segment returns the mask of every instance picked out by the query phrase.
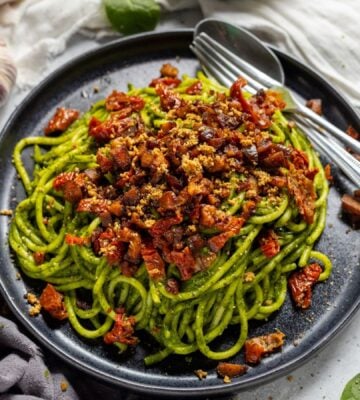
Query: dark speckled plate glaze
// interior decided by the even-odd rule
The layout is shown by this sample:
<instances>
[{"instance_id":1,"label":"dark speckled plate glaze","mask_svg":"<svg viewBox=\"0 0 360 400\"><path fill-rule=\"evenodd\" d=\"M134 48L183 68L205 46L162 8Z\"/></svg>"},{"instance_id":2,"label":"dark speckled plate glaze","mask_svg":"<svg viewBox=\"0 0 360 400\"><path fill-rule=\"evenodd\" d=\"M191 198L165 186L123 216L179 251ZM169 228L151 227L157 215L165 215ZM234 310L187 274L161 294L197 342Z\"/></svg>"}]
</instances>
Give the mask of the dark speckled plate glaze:
<instances>
[{"instance_id":1,"label":"dark speckled plate glaze","mask_svg":"<svg viewBox=\"0 0 360 400\"><path fill-rule=\"evenodd\" d=\"M288 298L279 313L264 323L251 323L249 335L253 336L270 332L279 327L288 337L282 351L267 358L258 366L249 369L247 374L226 385L216 375L213 368L216 364L197 354L188 359L174 356L151 368L144 368L143 356L155 350L154 345L147 337L143 337L140 345L132 352L119 356L113 348L103 345L101 340L93 342L82 340L66 323L59 325L40 316L31 319L28 314L28 306L23 297L28 289L38 292L39 283L25 278L16 280L17 269L7 245L8 218L2 216L0 220L1 251L0 258L1 289L11 308L22 324L44 345L70 364L105 381L142 393L171 396L204 396L217 395L239 391L261 384L287 373L307 360L320 348L325 345L354 314L360 303L359 233L350 229L340 218L340 196L349 183L335 171L335 186L331 189L326 230L316 247L332 257L334 265L332 276L327 282L317 285L314 293L312 309L303 312L295 310ZM0 148L0 209L14 208L14 196L23 197L23 191L17 181L11 161L11 153L17 141L26 135L41 135L43 127L57 106L75 107L83 111L87 110L91 103L106 96L113 88L125 90L128 82L142 86L158 75L160 66L166 61L176 65L182 73L194 75L199 65L188 48L192 38L192 30L176 31L139 35L105 45L70 62L51 75L34 90L14 113L1 135ZM287 84L307 98L323 98L325 115L339 127L345 128L350 124L360 131L360 122L354 111L334 89L314 72L290 57L276 51L285 69ZM238 328L227 330L221 340L214 344L214 348L223 348L237 336ZM208 377L201 381L192 372L198 368L210 371ZM242 362L244 358L240 354L231 361ZM94 87L99 87L99 92L95 93Z\"/></svg>"}]
</instances>

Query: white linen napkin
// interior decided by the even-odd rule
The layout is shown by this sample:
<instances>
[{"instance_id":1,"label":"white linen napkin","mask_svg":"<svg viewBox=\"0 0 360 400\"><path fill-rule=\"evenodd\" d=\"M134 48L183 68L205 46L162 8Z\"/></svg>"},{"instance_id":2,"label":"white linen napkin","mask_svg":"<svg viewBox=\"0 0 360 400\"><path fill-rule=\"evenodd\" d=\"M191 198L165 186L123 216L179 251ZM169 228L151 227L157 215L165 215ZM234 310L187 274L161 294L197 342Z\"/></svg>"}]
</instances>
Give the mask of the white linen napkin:
<instances>
[{"instance_id":1,"label":"white linen napkin","mask_svg":"<svg viewBox=\"0 0 360 400\"><path fill-rule=\"evenodd\" d=\"M355 106L360 107L360 0L339 1L335 0L294 0L290 1L274 0L157 0L167 14L166 27L170 27L169 20L169 13L187 8L200 6L204 17L217 17L240 25L250 30L261 39L295 56L319 72L342 91ZM48 69L49 60L64 52L74 34L80 32L96 39L105 35L118 35L111 31L100 0L64 0L57 2L50 0L25 0L21 2L10 3L0 6L0 35L7 43L12 51L18 67L18 87L27 87L35 85L44 75ZM179 26L175 13L173 14L174 27Z\"/></svg>"}]
</instances>

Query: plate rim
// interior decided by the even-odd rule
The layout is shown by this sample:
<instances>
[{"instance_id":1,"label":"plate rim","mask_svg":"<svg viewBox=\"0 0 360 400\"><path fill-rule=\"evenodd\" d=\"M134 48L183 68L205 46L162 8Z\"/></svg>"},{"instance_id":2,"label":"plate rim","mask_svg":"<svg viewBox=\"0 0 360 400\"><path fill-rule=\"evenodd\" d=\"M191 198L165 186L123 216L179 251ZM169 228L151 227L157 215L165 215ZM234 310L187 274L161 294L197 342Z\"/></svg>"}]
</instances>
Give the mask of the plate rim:
<instances>
[{"instance_id":1,"label":"plate rim","mask_svg":"<svg viewBox=\"0 0 360 400\"><path fill-rule=\"evenodd\" d=\"M148 394L153 391L162 396L203 396L216 395L247 390L256 386L260 386L272 380L280 377L304 364L338 335L341 330L350 322L360 307L360 296L338 322L334 325L311 347L300 355L278 366L275 371L266 371L260 376L254 376L244 382L234 381L226 386L222 382L218 385L196 388L187 387L177 388L146 384L121 377L115 377L77 360L62 349L53 344L26 319L12 299L0 276L0 290L9 307L22 326L44 346L68 364L75 365L77 369L117 387L120 386L139 393ZM146 32L114 40L110 42L84 52L64 63L46 76L31 90L14 110L4 125L0 137L0 141L22 112L37 95L52 81L63 74L66 70L75 66L84 59L95 56L104 51L108 51L112 48L116 48L124 43L138 42L142 38L152 38L170 35L182 35L186 37L193 33L194 29L173 29L164 31ZM338 90L312 68L304 64L296 58L273 46L268 46L283 57L300 67L330 89L335 97L339 100L358 124L360 127L360 117L356 110Z\"/></svg>"}]
</instances>

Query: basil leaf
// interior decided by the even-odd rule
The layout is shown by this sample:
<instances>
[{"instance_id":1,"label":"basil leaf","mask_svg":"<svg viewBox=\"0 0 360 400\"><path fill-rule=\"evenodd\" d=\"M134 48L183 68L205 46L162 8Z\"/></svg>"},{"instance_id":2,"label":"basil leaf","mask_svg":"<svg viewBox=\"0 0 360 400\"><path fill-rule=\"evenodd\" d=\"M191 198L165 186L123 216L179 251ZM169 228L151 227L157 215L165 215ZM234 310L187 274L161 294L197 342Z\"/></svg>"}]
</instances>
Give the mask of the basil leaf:
<instances>
[{"instance_id":1,"label":"basil leaf","mask_svg":"<svg viewBox=\"0 0 360 400\"><path fill-rule=\"evenodd\" d=\"M118 31L126 35L132 34L145 31L152 30L156 27L160 16L160 6L153 0L102 0L105 7L106 14L113 28Z\"/></svg>"},{"instance_id":2,"label":"basil leaf","mask_svg":"<svg viewBox=\"0 0 360 400\"><path fill-rule=\"evenodd\" d=\"M341 396L341 400L360 400L360 374L358 374L354 377L347 383Z\"/></svg>"}]
</instances>

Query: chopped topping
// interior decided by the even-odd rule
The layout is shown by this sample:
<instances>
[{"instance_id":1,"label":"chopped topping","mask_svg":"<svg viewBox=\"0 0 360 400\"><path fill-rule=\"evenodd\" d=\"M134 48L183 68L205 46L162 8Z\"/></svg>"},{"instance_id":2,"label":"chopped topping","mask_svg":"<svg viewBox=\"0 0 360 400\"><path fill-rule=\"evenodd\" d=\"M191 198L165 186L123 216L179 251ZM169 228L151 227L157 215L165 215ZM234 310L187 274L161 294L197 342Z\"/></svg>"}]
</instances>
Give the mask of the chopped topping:
<instances>
[{"instance_id":1,"label":"chopped topping","mask_svg":"<svg viewBox=\"0 0 360 400\"><path fill-rule=\"evenodd\" d=\"M77 119L79 115L79 111L74 109L69 109L61 107L57 109L55 113L44 130L46 136L56 133L63 132Z\"/></svg>"},{"instance_id":2,"label":"chopped topping","mask_svg":"<svg viewBox=\"0 0 360 400\"><path fill-rule=\"evenodd\" d=\"M85 245L89 243L89 238L81 237L79 237L75 235L67 233L65 236L65 242L69 245L71 246L74 245L80 246Z\"/></svg>"},{"instance_id":3,"label":"chopped topping","mask_svg":"<svg viewBox=\"0 0 360 400\"><path fill-rule=\"evenodd\" d=\"M248 367L245 365L232 363L224 362L219 362L219 363L216 368L217 373L222 377L229 376L227 377L232 378L237 377L242 375L247 372Z\"/></svg>"},{"instance_id":4,"label":"chopped topping","mask_svg":"<svg viewBox=\"0 0 360 400\"><path fill-rule=\"evenodd\" d=\"M328 182L333 182L333 177L331 173L331 168L330 164L327 164L324 168L325 176Z\"/></svg>"},{"instance_id":5,"label":"chopped topping","mask_svg":"<svg viewBox=\"0 0 360 400\"><path fill-rule=\"evenodd\" d=\"M272 142L269 130L274 112L286 106L277 93L272 91L260 91L253 96L243 93L242 89L246 82L240 78L231 87L230 96L223 93L214 93L212 103L204 102L194 95L203 91L200 81L193 82L183 99L176 88L180 82L177 68L167 64L161 69L161 76L151 83L160 100L159 108L165 122L158 128L150 129L142 118L143 98L113 90L104 103L109 114L104 121L93 116L89 122L88 133L94 140L98 167L83 171L63 172L54 178L53 188L73 205L77 212L91 214L100 218L101 224L89 240L96 254L105 256L110 265L117 266L127 276L131 276L143 261L151 279L162 280L168 291L175 293L180 290L181 284L165 281L167 265L173 264L177 267L181 281L186 281L198 272L209 267L228 241L236 235L255 211L260 200L266 196L271 204L277 205L284 189L294 198L302 217L309 223L313 222L316 196L313 186L313 181L316 170L310 170L306 154L287 145ZM273 232L262 238L262 251L269 258L278 253L280 246ZM235 215L230 215L224 204L230 209L239 193L245 193L245 200ZM86 245L88 240L69 232L65 241L70 245Z\"/></svg>"},{"instance_id":6,"label":"chopped topping","mask_svg":"<svg viewBox=\"0 0 360 400\"><path fill-rule=\"evenodd\" d=\"M194 83L186 89L186 93L192 95L200 94L202 90L202 85L201 81L197 81Z\"/></svg>"},{"instance_id":7,"label":"chopped topping","mask_svg":"<svg viewBox=\"0 0 360 400\"><path fill-rule=\"evenodd\" d=\"M360 201L359 190L358 190L354 192L354 196L352 196L347 194L343 195L341 200L342 204L342 210L345 216L349 218L351 224L354 228L358 228L360 224Z\"/></svg>"},{"instance_id":8,"label":"chopped topping","mask_svg":"<svg viewBox=\"0 0 360 400\"><path fill-rule=\"evenodd\" d=\"M175 77L163 77L159 78L153 79L149 85L151 87L155 87L159 85L165 86L169 88L176 88L181 82L181 80Z\"/></svg>"},{"instance_id":9,"label":"chopped topping","mask_svg":"<svg viewBox=\"0 0 360 400\"><path fill-rule=\"evenodd\" d=\"M33 255L34 261L36 265L40 265L44 263L45 259L45 253L43 252L36 251L38 252L34 252Z\"/></svg>"},{"instance_id":10,"label":"chopped topping","mask_svg":"<svg viewBox=\"0 0 360 400\"><path fill-rule=\"evenodd\" d=\"M273 257L280 252L280 244L278 240L278 238L275 232L271 229L269 229L260 239L260 248L262 252L267 258L271 258Z\"/></svg>"},{"instance_id":11,"label":"chopped topping","mask_svg":"<svg viewBox=\"0 0 360 400\"><path fill-rule=\"evenodd\" d=\"M105 344L112 344L116 342L125 344L130 345L136 345L138 342L138 337L133 336L134 332L134 327L136 322L134 316L127 316L123 310L119 310L120 312L116 314L116 319L112 330L105 334L104 339Z\"/></svg>"},{"instance_id":12,"label":"chopped topping","mask_svg":"<svg viewBox=\"0 0 360 400\"><path fill-rule=\"evenodd\" d=\"M178 294L180 289L180 284L178 280L174 278L171 278L166 281L166 290L170 293L174 294Z\"/></svg>"},{"instance_id":13,"label":"chopped topping","mask_svg":"<svg viewBox=\"0 0 360 400\"><path fill-rule=\"evenodd\" d=\"M312 293L312 289L316 282L317 282L322 271L322 269L320 265L316 263L312 263L298 271L293 272L290 277L288 281L291 292L292 297L298 307L304 309L309 308L311 304Z\"/></svg>"},{"instance_id":14,"label":"chopped topping","mask_svg":"<svg viewBox=\"0 0 360 400\"><path fill-rule=\"evenodd\" d=\"M195 375L201 380L202 380L206 378L208 374L207 372L202 370L203 369L199 369L194 371Z\"/></svg>"},{"instance_id":15,"label":"chopped topping","mask_svg":"<svg viewBox=\"0 0 360 400\"><path fill-rule=\"evenodd\" d=\"M344 195L343 195L341 200L342 202L342 208L345 212L353 215L360 216L360 202L354 197L347 194L346 194Z\"/></svg>"},{"instance_id":16,"label":"chopped topping","mask_svg":"<svg viewBox=\"0 0 360 400\"><path fill-rule=\"evenodd\" d=\"M52 317L56 319L63 320L68 317L63 300L63 295L56 290L53 285L48 283L44 289L40 297L40 301L41 307L49 313Z\"/></svg>"},{"instance_id":17,"label":"chopped topping","mask_svg":"<svg viewBox=\"0 0 360 400\"><path fill-rule=\"evenodd\" d=\"M165 277L165 264L159 253L152 244L143 245L141 250L141 254L144 260L146 268L151 279L156 280L161 279Z\"/></svg>"},{"instance_id":18,"label":"chopped topping","mask_svg":"<svg viewBox=\"0 0 360 400\"><path fill-rule=\"evenodd\" d=\"M178 73L178 69L172 65L168 63L166 63L161 67L160 72L161 76L166 77L170 77L174 78L177 77Z\"/></svg>"},{"instance_id":19,"label":"chopped topping","mask_svg":"<svg viewBox=\"0 0 360 400\"><path fill-rule=\"evenodd\" d=\"M319 115L322 115L322 100L320 99L311 99L306 102L306 106L312 110L314 112Z\"/></svg>"},{"instance_id":20,"label":"chopped topping","mask_svg":"<svg viewBox=\"0 0 360 400\"><path fill-rule=\"evenodd\" d=\"M360 134L351 126L349 126L346 131L347 134L353 138L353 139L358 140L360 139Z\"/></svg>"},{"instance_id":21,"label":"chopped topping","mask_svg":"<svg viewBox=\"0 0 360 400\"><path fill-rule=\"evenodd\" d=\"M121 92L113 91L107 98L105 104L107 111L115 111L126 110L126 114L130 110L129 114L134 111L140 111L144 106L144 101L141 97L135 96L130 96L125 93Z\"/></svg>"},{"instance_id":22,"label":"chopped topping","mask_svg":"<svg viewBox=\"0 0 360 400\"><path fill-rule=\"evenodd\" d=\"M287 183L290 194L294 196L297 205L300 213L308 224L312 224L314 220L315 208L315 203L316 195L313 184L312 180L305 175L303 170L291 170L287 178Z\"/></svg>"},{"instance_id":23,"label":"chopped topping","mask_svg":"<svg viewBox=\"0 0 360 400\"><path fill-rule=\"evenodd\" d=\"M263 357L275 351L280 349L284 343L284 338L285 336L282 332L278 331L271 334L256 337L246 340L244 347L245 355L245 362L252 364L258 364Z\"/></svg>"}]
</instances>

